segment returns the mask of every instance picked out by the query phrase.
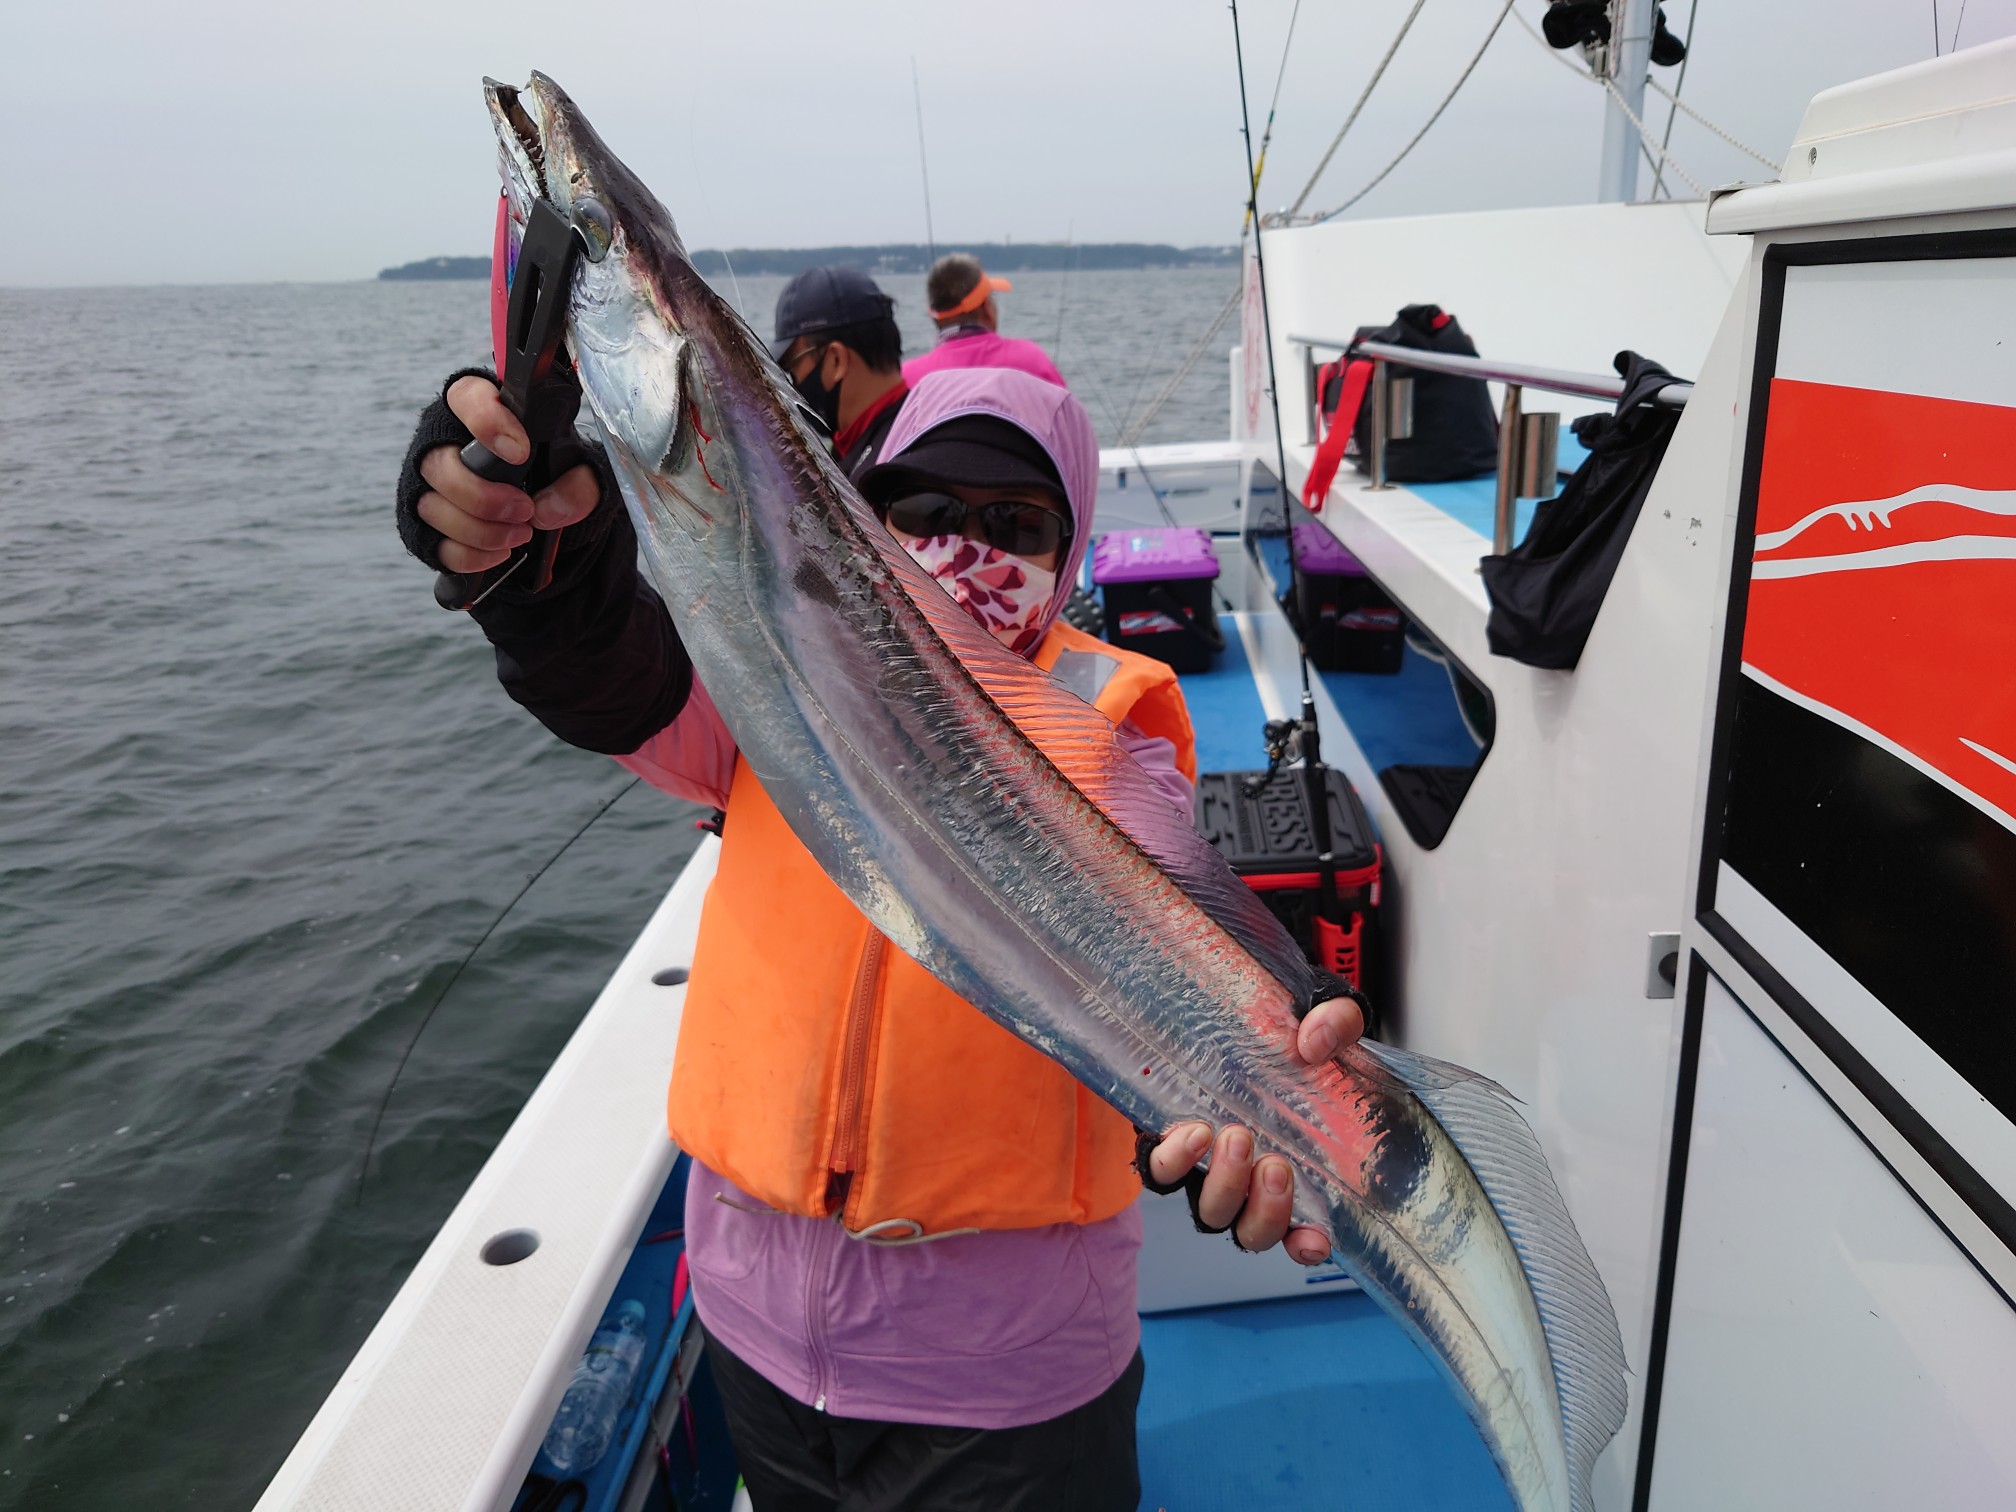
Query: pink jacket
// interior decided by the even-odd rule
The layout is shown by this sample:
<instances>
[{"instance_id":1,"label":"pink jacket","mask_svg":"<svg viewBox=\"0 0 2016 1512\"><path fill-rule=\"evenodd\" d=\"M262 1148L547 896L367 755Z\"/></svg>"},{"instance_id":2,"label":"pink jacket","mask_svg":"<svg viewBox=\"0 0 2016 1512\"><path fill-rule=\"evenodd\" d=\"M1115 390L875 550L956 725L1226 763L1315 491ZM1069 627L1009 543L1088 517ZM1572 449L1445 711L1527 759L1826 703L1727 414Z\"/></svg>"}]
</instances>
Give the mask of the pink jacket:
<instances>
[{"instance_id":1,"label":"pink jacket","mask_svg":"<svg viewBox=\"0 0 2016 1512\"><path fill-rule=\"evenodd\" d=\"M1039 344L1024 339L1005 337L977 325L961 325L942 332L933 351L903 363L903 377L913 387L928 373L958 368L1002 368L1022 371L1061 387L1069 386Z\"/></svg>"}]
</instances>

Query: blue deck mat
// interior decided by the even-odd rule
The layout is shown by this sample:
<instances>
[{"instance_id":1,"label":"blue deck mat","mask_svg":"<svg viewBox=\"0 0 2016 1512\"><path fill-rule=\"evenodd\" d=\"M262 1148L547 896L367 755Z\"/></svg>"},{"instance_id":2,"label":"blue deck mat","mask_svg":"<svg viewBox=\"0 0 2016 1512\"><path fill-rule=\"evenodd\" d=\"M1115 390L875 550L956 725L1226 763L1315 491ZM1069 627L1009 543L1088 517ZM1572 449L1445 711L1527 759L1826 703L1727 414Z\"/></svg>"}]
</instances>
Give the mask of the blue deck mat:
<instances>
[{"instance_id":1,"label":"blue deck mat","mask_svg":"<svg viewBox=\"0 0 2016 1512\"><path fill-rule=\"evenodd\" d=\"M1375 772L1397 764L1472 766L1478 759L1479 746L1463 723L1446 668L1408 647L1404 650L1401 668L1394 674L1323 671L1317 674ZM1285 535L1256 537L1266 572L1278 587L1289 581L1288 543ZM1202 761L1200 731L1200 770L1221 770ZM1186 697L1190 696L1191 678L1182 679ZM1231 666L1230 657L1221 659L1221 669ZM1237 665L1245 672L1243 655Z\"/></svg>"},{"instance_id":2,"label":"blue deck mat","mask_svg":"<svg viewBox=\"0 0 2016 1512\"><path fill-rule=\"evenodd\" d=\"M1443 483L1413 483L1405 485L1408 491L1470 528L1482 538L1488 551L1493 532L1496 509L1496 481L1494 476ZM1536 511L1536 500L1520 498L1515 505L1515 540L1523 539Z\"/></svg>"},{"instance_id":3,"label":"blue deck mat","mask_svg":"<svg viewBox=\"0 0 2016 1512\"><path fill-rule=\"evenodd\" d=\"M1492 537L1496 510L1496 474L1485 477L1446 483L1413 483L1402 485L1425 501L1466 525L1489 542ZM1557 457L1559 469L1571 473L1587 458L1588 452L1564 425L1560 435ZM1515 505L1515 541L1523 539L1533 519L1537 500L1520 498Z\"/></svg>"},{"instance_id":4,"label":"blue deck mat","mask_svg":"<svg viewBox=\"0 0 2016 1512\"><path fill-rule=\"evenodd\" d=\"M1241 1304L1142 1319L1147 1374L1138 1419L1144 1512L1215 1512L1276 1507L1302 1512L1405 1508L1412 1512L1491 1512L1512 1505L1487 1451L1450 1387L1410 1339L1362 1293Z\"/></svg>"},{"instance_id":5,"label":"blue deck mat","mask_svg":"<svg viewBox=\"0 0 2016 1512\"><path fill-rule=\"evenodd\" d=\"M1210 672L1180 674L1180 683L1196 735L1199 772L1256 770L1265 766L1264 727L1266 718L1234 619L1221 614L1219 623L1226 645Z\"/></svg>"},{"instance_id":6,"label":"blue deck mat","mask_svg":"<svg viewBox=\"0 0 2016 1512\"><path fill-rule=\"evenodd\" d=\"M1473 766L1481 749L1462 721L1446 667L1419 654L1410 644L1404 649L1401 669L1395 674L1322 672L1318 675L1375 773L1397 764Z\"/></svg>"}]
</instances>

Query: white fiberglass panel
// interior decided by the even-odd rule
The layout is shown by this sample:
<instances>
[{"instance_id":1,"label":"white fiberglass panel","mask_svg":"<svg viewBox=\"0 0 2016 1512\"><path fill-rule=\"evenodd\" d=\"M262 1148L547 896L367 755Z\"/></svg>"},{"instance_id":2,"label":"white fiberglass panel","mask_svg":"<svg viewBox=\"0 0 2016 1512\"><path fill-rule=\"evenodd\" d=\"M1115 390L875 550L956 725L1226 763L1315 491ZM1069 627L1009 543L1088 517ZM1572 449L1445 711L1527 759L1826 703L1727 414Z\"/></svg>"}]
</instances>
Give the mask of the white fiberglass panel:
<instances>
[{"instance_id":1,"label":"white fiberglass panel","mask_svg":"<svg viewBox=\"0 0 2016 1512\"><path fill-rule=\"evenodd\" d=\"M1998 1192L2016 1194L2016 1126L1957 1070L1725 862L1717 868L1716 910L1810 1003L1823 1006L1828 1022L1954 1149L1957 1154ZM1996 1010L1984 1000L1969 1009L1985 1015Z\"/></svg>"},{"instance_id":2,"label":"white fiberglass panel","mask_svg":"<svg viewBox=\"0 0 2016 1512\"><path fill-rule=\"evenodd\" d=\"M1775 378L1994 405L2016 405L2016 361L2007 342L2016 326L2016 259L1989 257L1788 267Z\"/></svg>"},{"instance_id":3,"label":"white fiberglass panel","mask_svg":"<svg viewBox=\"0 0 2016 1512\"><path fill-rule=\"evenodd\" d=\"M2009 1404L2016 1399L2016 1314L1720 982L1708 980L1650 1504L1654 1512L1691 1512L1703 1508L1827 1508L1834 1512L1918 1507L1964 1512L2016 1506L2016 1438L2007 1431Z\"/></svg>"}]
</instances>

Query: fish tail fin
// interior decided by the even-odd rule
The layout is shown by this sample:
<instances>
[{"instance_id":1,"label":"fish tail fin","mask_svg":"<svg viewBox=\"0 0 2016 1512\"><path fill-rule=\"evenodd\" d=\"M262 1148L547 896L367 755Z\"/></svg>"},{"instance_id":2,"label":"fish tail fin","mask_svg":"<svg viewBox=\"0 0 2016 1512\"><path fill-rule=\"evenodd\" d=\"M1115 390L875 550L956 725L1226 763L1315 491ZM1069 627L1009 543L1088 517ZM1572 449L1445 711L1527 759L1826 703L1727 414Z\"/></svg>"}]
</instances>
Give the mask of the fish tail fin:
<instances>
[{"instance_id":1,"label":"fish tail fin","mask_svg":"<svg viewBox=\"0 0 2016 1512\"><path fill-rule=\"evenodd\" d=\"M1591 1474L1595 1462L1624 1421L1628 1405L1627 1362L1612 1302L1562 1198L1543 1150L1509 1092L1491 1079L1444 1062L1366 1039L1342 1056L1354 1073L1396 1084L1414 1095L1443 1128L1471 1166L1504 1225L1532 1287L1552 1363L1569 1473L1572 1512L1592 1512Z\"/></svg>"}]
</instances>

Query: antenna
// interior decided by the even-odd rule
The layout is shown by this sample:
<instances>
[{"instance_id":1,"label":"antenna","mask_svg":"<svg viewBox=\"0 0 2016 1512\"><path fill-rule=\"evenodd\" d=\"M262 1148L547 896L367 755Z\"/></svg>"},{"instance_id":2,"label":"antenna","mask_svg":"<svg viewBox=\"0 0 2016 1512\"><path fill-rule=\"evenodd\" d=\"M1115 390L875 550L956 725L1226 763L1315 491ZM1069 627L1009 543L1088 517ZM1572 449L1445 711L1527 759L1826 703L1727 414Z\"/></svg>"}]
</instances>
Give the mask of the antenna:
<instances>
[{"instance_id":1,"label":"antenna","mask_svg":"<svg viewBox=\"0 0 2016 1512\"><path fill-rule=\"evenodd\" d=\"M930 262L936 264L935 233L933 228L929 190L928 165L925 149L925 139L921 103L921 91L916 60L913 53L910 60L913 78L913 96L917 125L919 153L927 234L927 248Z\"/></svg>"}]
</instances>

